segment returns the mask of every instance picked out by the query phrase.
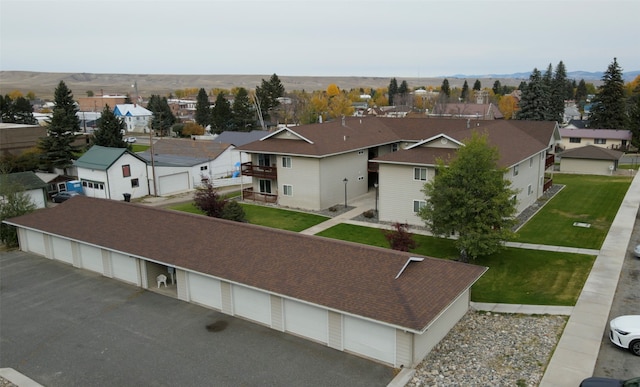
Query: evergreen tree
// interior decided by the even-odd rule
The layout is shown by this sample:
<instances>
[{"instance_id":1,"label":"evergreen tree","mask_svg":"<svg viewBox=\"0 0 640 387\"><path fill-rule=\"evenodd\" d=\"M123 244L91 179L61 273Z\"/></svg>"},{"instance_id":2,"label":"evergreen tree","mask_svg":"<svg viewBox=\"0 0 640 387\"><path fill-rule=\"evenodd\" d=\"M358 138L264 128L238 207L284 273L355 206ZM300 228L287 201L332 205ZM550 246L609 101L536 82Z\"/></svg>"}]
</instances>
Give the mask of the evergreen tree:
<instances>
[{"instance_id":1,"label":"evergreen tree","mask_svg":"<svg viewBox=\"0 0 640 387\"><path fill-rule=\"evenodd\" d=\"M441 90L440 91L442 95L446 96L446 100L447 98L447 101L450 96L451 91L448 79L445 78L441 86Z\"/></svg>"},{"instance_id":2,"label":"evergreen tree","mask_svg":"<svg viewBox=\"0 0 640 387\"><path fill-rule=\"evenodd\" d=\"M14 122L15 115L13 110L14 106L11 98L7 93L4 97L0 96L0 122L6 123L10 123Z\"/></svg>"},{"instance_id":3,"label":"evergreen tree","mask_svg":"<svg viewBox=\"0 0 640 387\"><path fill-rule=\"evenodd\" d=\"M635 148L640 148L640 81L634 89L630 98L630 104L629 127L632 133L632 138L631 143Z\"/></svg>"},{"instance_id":4,"label":"evergreen tree","mask_svg":"<svg viewBox=\"0 0 640 387\"><path fill-rule=\"evenodd\" d=\"M453 232L458 234L455 244L463 260L491 254L502 248L504 242L513 236L511 229L515 223L513 216L516 210L512 197L516 192L510 188L510 183L505 177L505 170L498 167L499 153L497 148L489 145L487 136L474 132L471 138L464 141L465 146L461 146L456 152L455 158L446 166L443 160L438 160L437 171L434 179L425 184L424 191L428 203L418 212L428 228L437 236L449 235Z\"/></svg>"},{"instance_id":5,"label":"evergreen tree","mask_svg":"<svg viewBox=\"0 0 640 387\"><path fill-rule=\"evenodd\" d=\"M233 114L230 103L225 97L223 92L220 92L217 96L214 106L211 113L212 115L211 119L212 129L215 133L220 133L226 130L231 129L232 125Z\"/></svg>"},{"instance_id":6,"label":"evergreen tree","mask_svg":"<svg viewBox=\"0 0 640 387\"><path fill-rule=\"evenodd\" d=\"M221 214L221 218L238 222L246 222L246 216L245 212L243 208L237 201L233 200L228 200L224 206Z\"/></svg>"},{"instance_id":7,"label":"evergreen tree","mask_svg":"<svg viewBox=\"0 0 640 387\"><path fill-rule=\"evenodd\" d=\"M76 157L77 147L73 144L76 138L76 134L80 129L80 122L77 116L78 109L73 99L73 94L61 80L54 94L54 101L55 105L51 118L48 122L47 131L47 136L42 138L38 146L42 150L41 161L44 169L51 171L55 168L66 168L71 166L72 162Z\"/></svg>"},{"instance_id":8,"label":"evergreen tree","mask_svg":"<svg viewBox=\"0 0 640 387\"><path fill-rule=\"evenodd\" d=\"M502 88L501 84L499 80L496 80L493 85L492 89L494 93L494 95L501 95L502 89Z\"/></svg>"},{"instance_id":9,"label":"evergreen tree","mask_svg":"<svg viewBox=\"0 0 640 387\"><path fill-rule=\"evenodd\" d=\"M15 123L21 124L36 125L37 121L33 114L33 107L30 102L26 98L22 97L18 97L14 102Z\"/></svg>"},{"instance_id":10,"label":"evergreen tree","mask_svg":"<svg viewBox=\"0 0 640 387\"><path fill-rule=\"evenodd\" d=\"M463 102L467 102L469 99L469 87L467 82L465 79L465 81L462 88L461 95L460 97Z\"/></svg>"},{"instance_id":11,"label":"evergreen tree","mask_svg":"<svg viewBox=\"0 0 640 387\"><path fill-rule=\"evenodd\" d=\"M529 82L521 91L520 108L517 114L517 119L520 120L547 121L553 120L549 113L550 109L549 110L550 101L548 87L544 82L540 72L536 67L530 75Z\"/></svg>"},{"instance_id":12,"label":"evergreen tree","mask_svg":"<svg viewBox=\"0 0 640 387\"><path fill-rule=\"evenodd\" d=\"M481 83L477 78L476 81L474 83L473 90L476 91L480 91L481 89Z\"/></svg>"},{"instance_id":13,"label":"evergreen tree","mask_svg":"<svg viewBox=\"0 0 640 387\"><path fill-rule=\"evenodd\" d=\"M232 118L234 130L241 131L250 131L255 128L255 119L254 110L249 97L247 90L241 87L236 93L232 107L232 112L233 116Z\"/></svg>"},{"instance_id":14,"label":"evergreen tree","mask_svg":"<svg viewBox=\"0 0 640 387\"><path fill-rule=\"evenodd\" d=\"M211 112L209 100L208 96L204 88L200 88L197 97L196 101L195 121L200 125L206 128L207 126L211 124Z\"/></svg>"},{"instance_id":15,"label":"evergreen tree","mask_svg":"<svg viewBox=\"0 0 640 387\"><path fill-rule=\"evenodd\" d=\"M618 64L615 57L613 61L609 66L602 79L603 84L598 87L598 91L594 98L589 119L591 128L602 129L626 129L628 118L626 110L626 103L624 93L624 82L622 76L622 70Z\"/></svg>"},{"instance_id":16,"label":"evergreen tree","mask_svg":"<svg viewBox=\"0 0 640 387\"><path fill-rule=\"evenodd\" d=\"M571 87L570 81L567 80L567 75L566 68L561 60L556 67L555 73L553 79L551 80L550 93L550 117L561 124L563 121L565 104L565 100L571 99L567 94L567 86Z\"/></svg>"},{"instance_id":17,"label":"evergreen tree","mask_svg":"<svg viewBox=\"0 0 640 387\"><path fill-rule=\"evenodd\" d=\"M285 89L278 76L274 73L268 81L262 79L261 86L256 86L256 96L258 100L262 114L263 120L267 121L270 117L270 110L278 106L279 104L278 98L283 97L285 92Z\"/></svg>"},{"instance_id":18,"label":"evergreen tree","mask_svg":"<svg viewBox=\"0 0 640 387\"><path fill-rule=\"evenodd\" d=\"M388 89L388 104L389 106L393 106L395 102L395 97L397 93L398 95L398 84L396 78L392 78L390 82Z\"/></svg>"},{"instance_id":19,"label":"evergreen tree","mask_svg":"<svg viewBox=\"0 0 640 387\"><path fill-rule=\"evenodd\" d=\"M581 79L576 88L575 96L574 98L578 104L584 104L586 101L588 93L587 90L586 84L584 80L585 79Z\"/></svg>"},{"instance_id":20,"label":"evergreen tree","mask_svg":"<svg viewBox=\"0 0 640 387\"><path fill-rule=\"evenodd\" d=\"M166 97L162 97L158 95L151 95L146 108L154 114L151 123L151 129L156 132L159 132L162 137L177 121L169 105Z\"/></svg>"},{"instance_id":21,"label":"evergreen tree","mask_svg":"<svg viewBox=\"0 0 640 387\"><path fill-rule=\"evenodd\" d=\"M106 147L121 148L127 148L128 144L123 141L122 131L127 127L121 118L116 116L109 106L105 105L98 123L98 129L93 133L92 144Z\"/></svg>"}]
</instances>

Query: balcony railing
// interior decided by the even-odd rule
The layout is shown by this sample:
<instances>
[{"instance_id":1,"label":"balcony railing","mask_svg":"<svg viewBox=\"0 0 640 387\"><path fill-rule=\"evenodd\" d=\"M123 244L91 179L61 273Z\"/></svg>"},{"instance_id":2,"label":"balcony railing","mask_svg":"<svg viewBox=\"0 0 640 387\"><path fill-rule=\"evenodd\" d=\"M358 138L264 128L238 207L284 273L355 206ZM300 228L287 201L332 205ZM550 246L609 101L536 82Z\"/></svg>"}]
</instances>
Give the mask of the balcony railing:
<instances>
[{"instance_id":1,"label":"balcony railing","mask_svg":"<svg viewBox=\"0 0 640 387\"><path fill-rule=\"evenodd\" d=\"M254 165L250 162L246 162L241 164L241 171L242 175L255 177L269 179L273 179L273 180L277 179L277 167L272 167L266 166Z\"/></svg>"},{"instance_id":2,"label":"balcony railing","mask_svg":"<svg viewBox=\"0 0 640 387\"><path fill-rule=\"evenodd\" d=\"M551 178L545 178L545 180L543 186L543 192L546 192L553 184L553 179Z\"/></svg>"},{"instance_id":3,"label":"balcony railing","mask_svg":"<svg viewBox=\"0 0 640 387\"><path fill-rule=\"evenodd\" d=\"M373 162L368 162L367 165L368 172L378 172L379 170L379 163Z\"/></svg>"},{"instance_id":4,"label":"balcony railing","mask_svg":"<svg viewBox=\"0 0 640 387\"><path fill-rule=\"evenodd\" d=\"M243 200L250 200L259 202L270 203L277 203L277 195L268 193L263 193L254 191L252 187L241 190L242 194Z\"/></svg>"},{"instance_id":5,"label":"balcony railing","mask_svg":"<svg viewBox=\"0 0 640 387\"><path fill-rule=\"evenodd\" d=\"M549 168L553 167L555 161L555 157L553 154L549 154L546 156L545 165L545 170L549 169Z\"/></svg>"}]
</instances>

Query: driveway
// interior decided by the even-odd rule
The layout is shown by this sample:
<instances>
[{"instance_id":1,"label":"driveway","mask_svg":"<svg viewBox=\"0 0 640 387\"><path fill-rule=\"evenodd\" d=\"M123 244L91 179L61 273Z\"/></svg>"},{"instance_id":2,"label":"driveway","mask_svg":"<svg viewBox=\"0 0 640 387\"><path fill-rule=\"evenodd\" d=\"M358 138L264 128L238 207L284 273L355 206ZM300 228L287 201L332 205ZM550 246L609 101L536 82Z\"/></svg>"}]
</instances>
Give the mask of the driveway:
<instances>
[{"instance_id":1,"label":"driveway","mask_svg":"<svg viewBox=\"0 0 640 387\"><path fill-rule=\"evenodd\" d=\"M393 378L393 370L388 367L246 321L136 287L58 262L20 251L0 252L0 368L13 368L44 386L91 386L106 385L129 386L348 386L386 386ZM215 322L223 328L214 332L207 330L206 326Z\"/></svg>"}]
</instances>

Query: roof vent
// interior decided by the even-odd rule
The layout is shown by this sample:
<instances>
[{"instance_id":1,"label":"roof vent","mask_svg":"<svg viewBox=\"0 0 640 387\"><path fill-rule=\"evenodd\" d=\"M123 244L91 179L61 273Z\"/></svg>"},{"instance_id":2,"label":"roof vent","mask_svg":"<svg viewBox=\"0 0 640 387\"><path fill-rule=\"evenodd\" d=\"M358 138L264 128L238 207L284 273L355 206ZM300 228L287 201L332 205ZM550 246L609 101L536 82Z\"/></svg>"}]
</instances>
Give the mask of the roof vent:
<instances>
[{"instance_id":1,"label":"roof vent","mask_svg":"<svg viewBox=\"0 0 640 387\"><path fill-rule=\"evenodd\" d=\"M402 268L398 273L395 278L396 279L400 277L400 276L407 267L411 262L420 262L424 260L424 258L414 257L410 257Z\"/></svg>"}]
</instances>

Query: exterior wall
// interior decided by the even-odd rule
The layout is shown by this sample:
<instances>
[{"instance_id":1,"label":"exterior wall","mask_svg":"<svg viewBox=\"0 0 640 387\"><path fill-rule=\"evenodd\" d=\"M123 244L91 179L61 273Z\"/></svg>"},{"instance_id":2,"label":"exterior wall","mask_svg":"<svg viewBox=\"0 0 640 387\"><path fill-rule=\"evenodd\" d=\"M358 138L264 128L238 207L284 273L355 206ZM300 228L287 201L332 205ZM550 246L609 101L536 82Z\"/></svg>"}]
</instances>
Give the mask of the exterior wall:
<instances>
[{"instance_id":1,"label":"exterior wall","mask_svg":"<svg viewBox=\"0 0 640 387\"><path fill-rule=\"evenodd\" d=\"M320 167L320 159L301 157L291 157L291 168L284 168L282 162L283 157L278 155L277 162L277 171L278 175L277 184L278 203L283 206L294 208L300 208L312 210L321 210L321 200L319 175ZM284 185L290 185L292 189L291 197L284 194ZM259 190L259 186L254 186L254 190Z\"/></svg>"},{"instance_id":2,"label":"exterior wall","mask_svg":"<svg viewBox=\"0 0 640 387\"><path fill-rule=\"evenodd\" d=\"M147 168L146 163L129 154L123 154L108 170L109 196L108 198L116 200L123 200L123 193L129 193L134 198L143 197L149 195L148 185L146 184L147 176ZM122 168L125 164L130 166L130 177L124 177ZM137 179L138 183L137 187L132 187L132 180Z\"/></svg>"},{"instance_id":3,"label":"exterior wall","mask_svg":"<svg viewBox=\"0 0 640 387\"><path fill-rule=\"evenodd\" d=\"M380 164L379 175L379 201L378 205L379 217L381 221L407 223L411 225L424 225L424 221L413 211L413 200L426 201L425 195L421 191L426 183L434 178L435 172L434 168L427 168L427 181L414 180L414 166L387 164Z\"/></svg>"},{"instance_id":4,"label":"exterior wall","mask_svg":"<svg viewBox=\"0 0 640 387\"><path fill-rule=\"evenodd\" d=\"M345 187L344 178L349 179L346 185L347 191L347 205L349 202L349 198L357 197L368 192L368 149L362 149L362 150L334 156L321 159L319 172L320 198L320 207L317 209L325 209L337 204L344 204L345 200Z\"/></svg>"},{"instance_id":5,"label":"exterior wall","mask_svg":"<svg viewBox=\"0 0 640 387\"><path fill-rule=\"evenodd\" d=\"M425 332L421 334L414 334L413 352L413 366L419 364L426 356L447 334L455 325L467 312L469 308L470 296L469 290L468 290L460 296L445 310L441 314L432 324L428 326Z\"/></svg>"},{"instance_id":6,"label":"exterior wall","mask_svg":"<svg viewBox=\"0 0 640 387\"><path fill-rule=\"evenodd\" d=\"M514 177L514 170L515 166L511 166L505 174L505 179L511 181L511 189L516 190L516 197L517 201L516 210L518 214L528 207L536 202L543 193L544 178L544 165L546 156L543 152L517 164L518 168L518 174Z\"/></svg>"},{"instance_id":7,"label":"exterior wall","mask_svg":"<svg viewBox=\"0 0 640 387\"><path fill-rule=\"evenodd\" d=\"M37 146L39 139L47 135L47 128L37 125L32 125L0 123L0 155L4 156L9 154L18 156L29 149Z\"/></svg>"},{"instance_id":8,"label":"exterior wall","mask_svg":"<svg viewBox=\"0 0 640 387\"><path fill-rule=\"evenodd\" d=\"M566 150L583 147L587 145L592 145L603 148L608 149L618 149L626 145L629 145L629 141L625 141L617 139L613 139L605 138L605 144L600 144L596 143L594 138L581 138L581 142L577 143L570 142L570 137L562 137L559 144L564 150Z\"/></svg>"},{"instance_id":9,"label":"exterior wall","mask_svg":"<svg viewBox=\"0 0 640 387\"><path fill-rule=\"evenodd\" d=\"M616 163L611 160L596 160L578 159L574 159L563 157L560 161L560 172L583 174L606 175L610 175L616 168Z\"/></svg>"},{"instance_id":10,"label":"exterior wall","mask_svg":"<svg viewBox=\"0 0 640 387\"><path fill-rule=\"evenodd\" d=\"M30 199L32 203L37 207L35 208L45 208L47 200L46 199L46 194L44 190L45 189L39 188L38 189L34 189L30 190L24 192Z\"/></svg>"},{"instance_id":11,"label":"exterior wall","mask_svg":"<svg viewBox=\"0 0 640 387\"><path fill-rule=\"evenodd\" d=\"M121 117L126 125L126 129L128 132L143 133L148 133L148 129L149 129L152 116L138 116L134 117L130 116Z\"/></svg>"}]
</instances>

